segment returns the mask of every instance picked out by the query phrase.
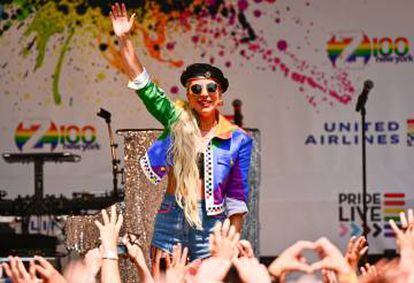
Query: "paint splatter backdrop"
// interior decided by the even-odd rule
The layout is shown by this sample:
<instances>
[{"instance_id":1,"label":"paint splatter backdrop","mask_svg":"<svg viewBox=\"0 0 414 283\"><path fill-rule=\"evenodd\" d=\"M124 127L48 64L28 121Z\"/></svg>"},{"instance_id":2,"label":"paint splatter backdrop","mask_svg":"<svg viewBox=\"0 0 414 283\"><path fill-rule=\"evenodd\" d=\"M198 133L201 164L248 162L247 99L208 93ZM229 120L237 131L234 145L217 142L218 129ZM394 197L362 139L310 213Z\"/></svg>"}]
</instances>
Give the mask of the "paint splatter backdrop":
<instances>
[{"instance_id":1,"label":"paint splatter backdrop","mask_svg":"<svg viewBox=\"0 0 414 283\"><path fill-rule=\"evenodd\" d=\"M276 0L234 1L205 0L184 1L125 1L130 12L138 13L133 32L133 38L146 48L146 56L170 68L179 68L188 63L178 56L176 50L181 36L190 36L187 45L199 54L198 60L215 64L217 59L232 58L224 61L224 66L229 69L250 63L254 57L260 59L259 65L255 59L255 67L259 72L269 70L280 73L288 80L297 85L298 92L302 93L308 104L315 107L323 101L333 105L337 103L348 104L354 92L354 88L346 73L340 70L327 74L296 54L296 51L285 38L266 38L262 30L257 30L251 21L266 17L272 20L276 29L290 13L290 7ZM30 72L38 72L44 66L45 58L49 56L58 56L48 82L50 88L46 91L51 93L51 104L62 105L64 92L61 88L62 69L70 67L79 72L84 71L71 56L68 51L75 48L88 48L91 52L99 50L106 69L111 68L124 72L120 63L116 37L112 32L108 15L111 4L107 1L27 1L3 1L1 6L0 37L10 37L19 30L23 30L22 37L18 39L20 44L18 55L25 57L32 53L36 53L34 62L26 63L17 80L23 80ZM106 77L105 72L91 73L86 71L84 75L93 77L92 83L98 83ZM307 35L314 26L314 22L302 23L298 17L297 24L304 26ZM4 72L8 72L9 58L3 58L1 63ZM170 90L173 94L179 91L176 85L171 85ZM306 7L311 6L310 2L305 2ZM234 54L239 54L235 60Z\"/></svg>"}]
</instances>

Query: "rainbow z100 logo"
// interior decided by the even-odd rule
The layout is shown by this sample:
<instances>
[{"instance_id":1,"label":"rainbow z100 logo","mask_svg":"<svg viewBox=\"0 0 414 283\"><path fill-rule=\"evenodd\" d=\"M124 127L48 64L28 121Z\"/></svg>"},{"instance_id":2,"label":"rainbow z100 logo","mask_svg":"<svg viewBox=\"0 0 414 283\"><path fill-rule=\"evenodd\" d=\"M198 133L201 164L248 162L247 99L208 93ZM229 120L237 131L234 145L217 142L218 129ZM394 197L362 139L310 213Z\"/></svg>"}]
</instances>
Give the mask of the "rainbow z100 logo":
<instances>
[{"instance_id":1,"label":"rainbow z100 logo","mask_svg":"<svg viewBox=\"0 0 414 283\"><path fill-rule=\"evenodd\" d=\"M362 31L353 31L349 32L338 32L333 34L328 41L326 46L328 57L334 67L358 69L358 68L362 68L373 59L377 63L392 63L396 64L401 63L413 62L413 57L410 53L410 41L405 37L398 36L396 37L370 37Z\"/></svg>"},{"instance_id":2,"label":"rainbow z100 logo","mask_svg":"<svg viewBox=\"0 0 414 283\"><path fill-rule=\"evenodd\" d=\"M43 149L48 147L51 151L55 150L58 145L61 145L64 150L96 150L100 148L100 146L96 141L96 129L90 125L80 126L72 124L70 125L58 125L52 121L48 120L42 120L40 121L22 122L15 128L15 143L18 149L21 151L28 148L33 149Z\"/></svg>"}]
</instances>

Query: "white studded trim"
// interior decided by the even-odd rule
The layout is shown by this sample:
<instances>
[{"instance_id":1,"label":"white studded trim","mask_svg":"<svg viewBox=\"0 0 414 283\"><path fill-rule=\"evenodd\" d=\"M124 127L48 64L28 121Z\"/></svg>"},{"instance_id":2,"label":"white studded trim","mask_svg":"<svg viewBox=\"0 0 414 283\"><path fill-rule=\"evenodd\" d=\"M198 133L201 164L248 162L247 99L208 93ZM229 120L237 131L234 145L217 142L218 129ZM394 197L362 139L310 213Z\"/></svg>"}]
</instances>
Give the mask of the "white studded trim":
<instances>
[{"instance_id":1,"label":"white studded trim","mask_svg":"<svg viewBox=\"0 0 414 283\"><path fill-rule=\"evenodd\" d=\"M152 184L157 185L161 180L161 178L153 171L150 163L149 160L148 154L146 153L140 160L140 165L145 175L149 180Z\"/></svg>"},{"instance_id":2,"label":"white studded trim","mask_svg":"<svg viewBox=\"0 0 414 283\"><path fill-rule=\"evenodd\" d=\"M214 204L214 168L213 149L212 140L210 140L205 151L204 166L204 179L205 201L206 205L207 215L215 215L220 214L224 212L224 202L218 205Z\"/></svg>"}]
</instances>

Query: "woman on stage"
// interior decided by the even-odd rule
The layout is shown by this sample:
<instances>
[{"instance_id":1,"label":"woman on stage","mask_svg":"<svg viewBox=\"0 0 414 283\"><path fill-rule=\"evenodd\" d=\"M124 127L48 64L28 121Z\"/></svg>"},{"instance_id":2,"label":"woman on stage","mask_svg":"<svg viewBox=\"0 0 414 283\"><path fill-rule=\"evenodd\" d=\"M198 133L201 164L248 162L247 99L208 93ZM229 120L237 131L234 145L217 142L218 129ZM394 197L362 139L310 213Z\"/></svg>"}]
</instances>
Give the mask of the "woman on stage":
<instances>
[{"instance_id":1,"label":"woman on stage","mask_svg":"<svg viewBox=\"0 0 414 283\"><path fill-rule=\"evenodd\" d=\"M148 110L164 127L164 132L154 143L140 161L142 169L152 183L157 184L164 176L168 175L167 191L156 218L152 246L156 249L171 253L174 245L180 243L188 248L190 260L209 257L209 235L216 222L228 218L240 233L242 227L243 216L247 211L247 204L249 190L248 175L252 145L252 138L244 131L219 114L218 108L223 104L222 98L229 85L221 70L208 64L200 63L189 65L182 74L180 80L186 91L187 102L179 101L174 103L165 95L164 91L151 81L150 76L140 62L128 34L132 28L135 14L128 18L125 5L116 3L112 8L111 19L114 31L119 40L122 59L130 80L128 87L134 89Z\"/></svg>"}]
</instances>

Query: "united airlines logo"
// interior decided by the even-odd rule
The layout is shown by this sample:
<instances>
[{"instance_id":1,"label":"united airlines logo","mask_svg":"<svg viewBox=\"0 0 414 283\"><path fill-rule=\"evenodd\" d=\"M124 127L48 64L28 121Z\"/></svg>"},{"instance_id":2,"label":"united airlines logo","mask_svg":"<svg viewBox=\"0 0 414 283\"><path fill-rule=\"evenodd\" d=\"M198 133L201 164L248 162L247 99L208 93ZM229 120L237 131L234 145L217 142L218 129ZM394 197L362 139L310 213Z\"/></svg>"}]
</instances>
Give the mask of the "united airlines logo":
<instances>
[{"instance_id":1,"label":"united airlines logo","mask_svg":"<svg viewBox=\"0 0 414 283\"><path fill-rule=\"evenodd\" d=\"M361 126L359 121L332 121L330 122L324 122L321 126L320 130L309 134L306 136L304 142L306 146L348 146L361 144ZM365 123L365 127L367 132L366 139L368 145L399 145L404 139L401 132L401 122L395 121L370 121Z\"/></svg>"}]
</instances>

